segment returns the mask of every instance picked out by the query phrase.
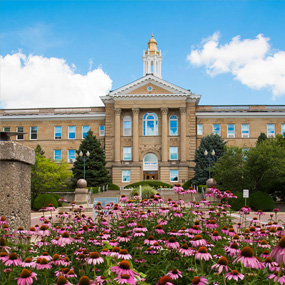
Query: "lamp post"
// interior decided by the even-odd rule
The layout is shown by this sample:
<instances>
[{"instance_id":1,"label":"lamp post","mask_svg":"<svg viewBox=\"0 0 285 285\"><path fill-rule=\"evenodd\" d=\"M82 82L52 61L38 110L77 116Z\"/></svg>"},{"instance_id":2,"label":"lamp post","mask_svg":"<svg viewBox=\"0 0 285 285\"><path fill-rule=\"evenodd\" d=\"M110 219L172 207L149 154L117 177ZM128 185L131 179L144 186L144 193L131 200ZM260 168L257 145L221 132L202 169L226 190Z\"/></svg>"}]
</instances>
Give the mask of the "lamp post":
<instances>
[{"instance_id":1,"label":"lamp post","mask_svg":"<svg viewBox=\"0 0 285 285\"><path fill-rule=\"evenodd\" d=\"M79 156L83 158L84 164L84 181L85 179L85 162L89 159L90 153L91 152L87 151L86 154L85 156L82 151L80 151Z\"/></svg>"},{"instance_id":2,"label":"lamp post","mask_svg":"<svg viewBox=\"0 0 285 285\"><path fill-rule=\"evenodd\" d=\"M210 170L211 164L211 160L214 160L215 158L215 152L213 149L211 153L207 153L209 152L206 150L204 152L205 157L208 159L209 163L209 179L211 178L211 174Z\"/></svg>"}]
</instances>

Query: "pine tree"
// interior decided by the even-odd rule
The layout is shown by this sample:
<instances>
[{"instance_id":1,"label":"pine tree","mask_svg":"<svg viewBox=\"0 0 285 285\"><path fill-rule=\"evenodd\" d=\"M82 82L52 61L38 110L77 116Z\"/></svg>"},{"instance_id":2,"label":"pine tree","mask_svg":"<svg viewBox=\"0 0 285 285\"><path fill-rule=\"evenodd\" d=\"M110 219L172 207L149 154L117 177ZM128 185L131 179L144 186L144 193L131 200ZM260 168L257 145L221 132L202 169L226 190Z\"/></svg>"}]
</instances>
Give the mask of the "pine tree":
<instances>
[{"instance_id":1,"label":"pine tree","mask_svg":"<svg viewBox=\"0 0 285 285\"><path fill-rule=\"evenodd\" d=\"M262 132L262 134L261 132L258 138L257 143L258 144L259 144L264 141L268 139L267 138L266 134Z\"/></svg>"},{"instance_id":2,"label":"pine tree","mask_svg":"<svg viewBox=\"0 0 285 285\"><path fill-rule=\"evenodd\" d=\"M92 131L89 130L86 137L81 143L78 150L76 152L78 155L74 163L72 170L74 183L76 184L77 180L84 178L84 162L83 157L78 156L81 150L85 156L88 150L91 156L85 161L85 177L88 186L93 187L105 185L110 181L109 175L107 170L105 166L106 164L104 151L101 147L100 141L94 136Z\"/></svg>"},{"instance_id":3,"label":"pine tree","mask_svg":"<svg viewBox=\"0 0 285 285\"><path fill-rule=\"evenodd\" d=\"M196 151L195 153L195 157L194 161L196 162L196 165L194 169L195 171L195 175L192 181L194 184L199 185L205 185L207 180L209 177L209 160L208 158L204 153L206 149L211 158L210 162L211 166L212 167L219 158L222 157L225 151L225 147L226 143L219 135L215 134L211 134L201 139L201 142L199 147ZM215 151L215 155L213 158L210 154L213 150Z\"/></svg>"}]
</instances>

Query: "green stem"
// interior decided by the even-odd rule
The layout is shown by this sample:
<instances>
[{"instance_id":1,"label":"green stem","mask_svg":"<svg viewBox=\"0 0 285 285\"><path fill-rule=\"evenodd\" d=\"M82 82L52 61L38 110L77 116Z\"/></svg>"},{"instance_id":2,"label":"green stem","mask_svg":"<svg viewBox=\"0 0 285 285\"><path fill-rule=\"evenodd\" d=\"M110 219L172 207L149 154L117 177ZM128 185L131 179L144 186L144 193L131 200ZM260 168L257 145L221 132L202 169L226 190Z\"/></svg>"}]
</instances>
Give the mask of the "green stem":
<instances>
[{"instance_id":1,"label":"green stem","mask_svg":"<svg viewBox=\"0 0 285 285\"><path fill-rule=\"evenodd\" d=\"M281 261L280 267L277 278L275 284L276 285L278 284L278 281L281 275L281 272L283 263Z\"/></svg>"}]
</instances>

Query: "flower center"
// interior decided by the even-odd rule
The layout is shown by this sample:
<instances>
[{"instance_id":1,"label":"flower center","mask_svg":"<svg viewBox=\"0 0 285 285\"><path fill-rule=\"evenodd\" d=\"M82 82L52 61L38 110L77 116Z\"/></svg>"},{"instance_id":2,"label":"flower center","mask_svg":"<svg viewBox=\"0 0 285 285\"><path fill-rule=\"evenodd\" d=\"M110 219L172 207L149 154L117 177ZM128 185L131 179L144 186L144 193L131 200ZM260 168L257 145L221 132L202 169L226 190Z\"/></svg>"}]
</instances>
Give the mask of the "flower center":
<instances>
[{"instance_id":1,"label":"flower center","mask_svg":"<svg viewBox=\"0 0 285 285\"><path fill-rule=\"evenodd\" d=\"M32 271L31 271L27 269L23 269L20 275L20 278L27 278L31 276Z\"/></svg>"},{"instance_id":2,"label":"flower center","mask_svg":"<svg viewBox=\"0 0 285 285\"><path fill-rule=\"evenodd\" d=\"M119 254L126 255L128 254L128 250L124 249L121 249L119 252Z\"/></svg>"},{"instance_id":3,"label":"flower center","mask_svg":"<svg viewBox=\"0 0 285 285\"><path fill-rule=\"evenodd\" d=\"M120 248L118 247L113 247L112 252L118 252L116 253L120 252Z\"/></svg>"},{"instance_id":4,"label":"flower center","mask_svg":"<svg viewBox=\"0 0 285 285\"><path fill-rule=\"evenodd\" d=\"M163 229L162 225L158 224L156 227L156 229Z\"/></svg>"},{"instance_id":5,"label":"flower center","mask_svg":"<svg viewBox=\"0 0 285 285\"><path fill-rule=\"evenodd\" d=\"M6 246L6 242L5 238L1 237L0 240L0 246Z\"/></svg>"},{"instance_id":6,"label":"flower center","mask_svg":"<svg viewBox=\"0 0 285 285\"><path fill-rule=\"evenodd\" d=\"M90 279L86 276L82 276L79 281L79 285L90 285Z\"/></svg>"},{"instance_id":7,"label":"flower center","mask_svg":"<svg viewBox=\"0 0 285 285\"><path fill-rule=\"evenodd\" d=\"M213 232L213 236L219 236L219 232L215 231Z\"/></svg>"},{"instance_id":8,"label":"flower center","mask_svg":"<svg viewBox=\"0 0 285 285\"><path fill-rule=\"evenodd\" d=\"M260 243L262 245L267 245L268 244L267 241L263 239Z\"/></svg>"},{"instance_id":9,"label":"flower center","mask_svg":"<svg viewBox=\"0 0 285 285\"><path fill-rule=\"evenodd\" d=\"M89 256L90 258L94 259L98 259L100 256L98 252L91 252Z\"/></svg>"},{"instance_id":10,"label":"flower center","mask_svg":"<svg viewBox=\"0 0 285 285\"><path fill-rule=\"evenodd\" d=\"M185 242L182 246L182 248L187 250L189 247Z\"/></svg>"},{"instance_id":11,"label":"flower center","mask_svg":"<svg viewBox=\"0 0 285 285\"><path fill-rule=\"evenodd\" d=\"M53 257L53 259L51 260L55 261L59 259L60 259L60 255L58 254L54 254Z\"/></svg>"},{"instance_id":12,"label":"flower center","mask_svg":"<svg viewBox=\"0 0 285 285\"><path fill-rule=\"evenodd\" d=\"M164 276L160 278L158 282L159 285L164 285L168 282L172 282L172 278L169 276Z\"/></svg>"},{"instance_id":13,"label":"flower center","mask_svg":"<svg viewBox=\"0 0 285 285\"><path fill-rule=\"evenodd\" d=\"M18 258L17 254L12 252L11 254L10 252L9 259L12 260L16 260Z\"/></svg>"},{"instance_id":14,"label":"flower center","mask_svg":"<svg viewBox=\"0 0 285 285\"><path fill-rule=\"evenodd\" d=\"M172 274L178 274L178 270L177 269L173 269L172 272Z\"/></svg>"},{"instance_id":15,"label":"flower center","mask_svg":"<svg viewBox=\"0 0 285 285\"><path fill-rule=\"evenodd\" d=\"M127 260L123 260L125 261L120 262L119 266L122 270L123 269L129 270L131 268L130 264Z\"/></svg>"},{"instance_id":16,"label":"flower center","mask_svg":"<svg viewBox=\"0 0 285 285\"><path fill-rule=\"evenodd\" d=\"M199 247L198 252L201 253L208 253L208 251L206 247Z\"/></svg>"},{"instance_id":17,"label":"flower center","mask_svg":"<svg viewBox=\"0 0 285 285\"><path fill-rule=\"evenodd\" d=\"M57 283L55 284L59 285L63 285L67 283L67 279L63 276L59 276L58 280L57 278Z\"/></svg>"},{"instance_id":18,"label":"flower center","mask_svg":"<svg viewBox=\"0 0 285 285\"><path fill-rule=\"evenodd\" d=\"M40 264L48 264L48 263L47 259L43 258L40 260Z\"/></svg>"},{"instance_id":19,"label":"flower center","mask_svg":"<svg viewBox=\"0 0 285 285\"><path fill-rule=\"evenodd\" d=\"M238 275L240 273L236 270L232 270L231 273L233 275Z\"/></svg>"},{"instance_id":20,"label":"flower center","mask_svg":"<svg viewBox=\"0 0 285 285\"><path fill-rule=\"evenodd\" d=\"M63 238L69 238L70 236L68 232L64 232L62 235Z\"/></svg>"},{"instance_id":21,"label":"flower center","mask_svg":"<svg viewBox=\"0 0 285 285\"><path fill-rule=\"evenodd\" d=\"M154 238L151 234L148 238L148 240L154 240Z\"/></svg>"},{"instance_id":22,"label":"flower center","mask_svg":"<svg viewBox=\"0 0 285 285\"><path fill-rule=\"evenodd\" d=\"M33 262L32 261L32 259L28 257L24 260L24 262L29 263Z\"/></svg>"},{"instance_id":23,"label":"flower center","mask_svg":"<svg viewBox=\"0 0 285 285\"><path fill-rule=\"evenodd\" d=\"M173 237L171 237L167 240L171 243L177 242L175 241L177 240Z\"/></svg>"},{"instance_id":24,"label":"flower center","mask_svg":"<svg viewBox=\"0 0 285 285\"><path fill-rule=\"evenodd\" d=\"M194 240L195 241L203 239L204 238L200 235L195 235Z\"/></svg>"},{"instance_id":25,"label":"flower center","mask_svg":"<svg viewBox=\"0 0 285 285\"><path fill-rule=\"evenodd\" d=\"M223 257L219 258L217 262L218 264L227 266L228 265L228 261L226 257Z\"/></svg>"},{"instance_id":26,"label":"flower center","mask_svg":"<svg viewBox=\"0 0 285 285\"><path fill-rule=\"evenodd\" d=\"M192 284L199 284L200 280L201 279L197 276L192 279Z\"/></svg>"},{"instance_id":27,"label":"flower center","mask_svg":"<svg viewBox=\"0 0 285 285\"><path fill-rule=\"evenodd\" d=\"M127 232L122 232L120 236L123 237L128 237L128 236Z\"/></svg>"},{"instance_id":28,"label":"flower center","mask_svg":"<svg viewBox=\"0 0 285 285\"><path fill-rule=\"evenodd\" d=\"M127 274L122 274L121 277L123 279L129 279L130 276Z\"/></svg>"},{"instance_id":29,"label":"flower center","mask_svg":"<svg viewBox=\"0 0 285 285\"><path fill-rule=\"evenodd\" d=\"M278 244L281 248L285 248L285 236L283 236L280 240Z\"/></svg>"},{"instance_id":30,"label":"flower center","mask_svg":"<svg viewBox=\"0 0 285 285\"><path fill-rule=\"evenodd\" d=\"M48 229L46 225L42 225L40 228L40 230L42 230L43 231Z\"/></svg>"},{"instance_id":31,"label":"flower center","mask_svg":"<svg viewBox=\"0 0 285 285\"><path fill-rule=\"evenodd\" d=\"M250 258L254 256L254 253L251 247L245 246L247 247L244 247L241 251L241 255L245 257L249 257Z\"/></svg>"},{"instance_id":32,"label":"flower center","mask_svg":"<svg viewBox=\"0 0 285 285\"><path fill-rule=\"evenodd\" d=\"M233 249L239 249L239 247L237 243L232 243L230 247Z\"/></svg>"}]
</instances>

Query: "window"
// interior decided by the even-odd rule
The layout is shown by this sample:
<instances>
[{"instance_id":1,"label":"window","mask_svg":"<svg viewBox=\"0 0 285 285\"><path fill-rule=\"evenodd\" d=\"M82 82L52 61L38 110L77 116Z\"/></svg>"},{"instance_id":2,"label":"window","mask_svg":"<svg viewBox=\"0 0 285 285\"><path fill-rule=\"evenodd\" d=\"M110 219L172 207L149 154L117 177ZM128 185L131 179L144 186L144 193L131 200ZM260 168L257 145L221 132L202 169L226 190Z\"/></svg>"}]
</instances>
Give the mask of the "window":
<instances>
[{"instance_id":1,"label":"window","mask_svg":"<svg viewBox=\"0 0 285 285\"><path fill-rule=\"evenodd\" d=\"M132 148L130 147L123 147L123 160L131 160L132 156L131 154L132 150Z\"/></svg>"},{"instance_id":2,"label":"window","mask_svg":"<svg viewBox=\"0 0 285 285\"><path fill-rule=\"evenodd\" d=\"M248 156L247 154L249 150L248 148L243 148L242 151L242 156L243 160L246 160Z\"/></svg>"},{"instance_id":3,"label":"window","mask_svg":"<svg viewBox=\"0 0 285 285\"><path fill-rule=\"evenodd\" d=\"M213 124L213 134L216 134L221 135L221 125L219 124Z\"/></svg>"},{"instance_id":4,"label":"window","mask_svg":"<svg viewBox=\"0 0 285 285\"><path fill-rule=\"evenodd\" d=\"M249 124L242 124L241 126L241 130L242 138L249 138Z\"/></svg>"},{"instance_id":5,"label":"window","mask_svg":"<svg viewBox=\"0 0 285 285\"><path fill-rule=\"evenodd\" d=\"M275 137L275 124L267 124L267 137Z\"/></svg>"},{"instance_id":6,"label":"window","mask_svg":"<svg viewBox=\"0 0 285 285\"><path fill-rule=\"evenodd\" d=\"M178 174L178 170L170 170L170 182L178 182L179 181Z\"/></svg>"},{"instance_id":7,"label":"window","mask_svg":"<svg viewBox=\"0 0 285 285\"><path fill-rule=\"evenodd\" d=\"M16 137L17 140L23 140L24 136L23 134L18 134ZM19 132L23 133L24 131L24 127L17 127L17 132Z\"/></svg>"},{"instance_id":8,"label":"window","mask_svg":"<svg viewBox=\"0 0 285 285\"><path fill-rule=\"evenodd\" d=\"M284 138L285 136L285 124L281 124L281 133Z\"/></svg>"},{"instance_id":9,"label":"window","mask_svg":"<svg viewBox=\"0 0 285 285\"><path fill-rule=\"evenodd\" d=\"M90 126L82 126L82 139L86 139L84 138L86 137L88 132L90 128Z\"/></svg>"},{"instance_id":10,"label":"window","mask_svg":"<svg viewBox=\"0 0 285 285\"><path fill-rule=\"evenodd\" d=\"M37 127L30 127L30 139L33 140L37 140Z\"/></svg>"},{"instance_id":11,"label":"window","mask_svg":"<svg viewBox=\"0 0 285 285\"><path fill-rule=\"evenodd\" d=\"M76 137L76 127L74 126L69 126L68 129L68 139L75 139Z\"/></svg>"},{"instance_id":12,"label":"window","mask_svg":"<svg viewBox=\"0 0 285 285\"><path fill-rule=\"evenodd\" d=\"M131 136L132 132L131 128L132 126L131 121L131 117L129 116L125 116L123 120L123 136Z\"/></svg>"},{"instance_id":13,"label":"window","mask_svg":"<svg viewBox=\"0 0 285 285\"><path fill-rule=\"evenodd\" d=\"M158 159L156 155L152 153L149 153L145 155L143 161L143 169L144 171L153 170L158 170Z\"/></svg>"},{"instance_id":14,"label":"window","mask_svg":"<svg viewBox=\"0 0 285 285\"><path fill-rule=\"evenodd\" d=\"M56 161L60 161L61 159L61 150L54 150L54 160Z\"/></svg>"},{"instance_id":15,"label":"window","mask_svg":"<svg viewBox=\"0 0 285 285\"><path fill-rule=\"evenodd\" d=\"M3 127L3 131L6 132L10 132L11 128L9 127Z\"/></svg>"},{"instance_id":16,"label":"window","mask_svg":"<svg viewBox=\"0 0 285 285\"><path fill-rule=\"evenodd\" d=\"M169 120L170 128L170 136L177 136L178 134L178 121L177 116L173 115L171 116L170 117L170 122Z\"/></svg>"},{"instance_id":17,"label":"window","mask_svg":"<svg viewBox=\"0 0 285 285\"><path fill-rule=\"evenodd\" d=\"M143 118L143 135L146 136L157 136L158 134L158 119L156 114L154 113L146 113Z\"/></svg>"},{"instance_id":18,"label":"window","mask_svg":"<svg viewBox=\"0 0 285 285\"><path fill-rule=\"evenodd\" d=\"M122 182L130 182L130 170L122 170Z\"/></svg>"},{"instance_id":19,"label":"window","mask_svg":"<svg viewBox=\"0 0 285 285\"><path fill-rule=\"evenodd\" d=\"M62 137L62 127L60 126L55 126L54 129L54 139L61 139Z\"/></svg>"},{"instance_id":20,"label":"window","mask_svg":"<svg viewBox=\"0 0 285 285\"><path fill-rule=\"evenodd\" d=\"M68 150L68 161L69 163L73 163L75 160L75 152L76 154L75 150Z\"/></svg>"},{"instance_id":21,"label":"window","mask_svg":"<svg viewBox=\"0 0 285 285\"><path fill-rule=\"evenodd\" d=\"M99 126L99 136L105 136L105 127L106 126L103 125Z\"/></svg>"},{"instance_id":22,"label":"window","mask_svg":"<svg viewBox=\"0 0 285 285\"><path fill-rule=\"evenodd\" d=\"M235 138L235 125L233 124L228 124L227 127L227 137L230 138Z\"/></svg>"},{"instance_id":23,"label":"window","mask_svg":"<svg viewBox=\"0 0 285 285\"><path fill-rule=\"evenodd\" d=\"M169 148L170 152L170 160L178 160L178 147L171 147Z\"/></svg>"},{"instance_id":24,"label":"window","mask_svg":"<svg viewBox=\"0 0 285 285\"><path fill-rule=\"evenodd\" d=\"M198 124L197 127L197 135L203 135L203 124Z\"/></svg>"}]
</instances>

